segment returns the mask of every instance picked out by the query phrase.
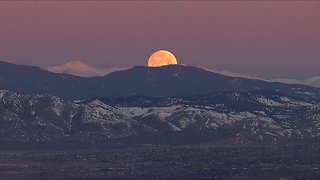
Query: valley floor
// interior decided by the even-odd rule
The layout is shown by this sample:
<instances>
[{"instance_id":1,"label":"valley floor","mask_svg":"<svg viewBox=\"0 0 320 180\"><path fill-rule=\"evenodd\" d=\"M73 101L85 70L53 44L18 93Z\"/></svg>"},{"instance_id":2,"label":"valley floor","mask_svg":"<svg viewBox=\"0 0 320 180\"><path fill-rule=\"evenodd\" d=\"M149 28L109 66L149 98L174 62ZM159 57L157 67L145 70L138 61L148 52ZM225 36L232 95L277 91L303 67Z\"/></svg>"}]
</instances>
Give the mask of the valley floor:
<instances>
[{"instance_id":1,"label":"valley floor","mask_svg":"<svg viewBox=\"0 0 320 180\"><path fill-rule=\"evenodd\" d=\"M219 178L310 178L320 179L320 145L300 145L281 147L256 147L240 146L234 147L222 145L218 146L209 144L182 146L152 145L118 145L111 147L110 145L88 146L77 146L57 148L51 148L50 145L43 145L39 149L39 145L31 146L14 146L11 144L0 143L0 179L47 179L72 178L76 179L80 178L99 179L115 178L144 179L165 179L169 178L180 179Z\"/></svg>"}]
</instances>

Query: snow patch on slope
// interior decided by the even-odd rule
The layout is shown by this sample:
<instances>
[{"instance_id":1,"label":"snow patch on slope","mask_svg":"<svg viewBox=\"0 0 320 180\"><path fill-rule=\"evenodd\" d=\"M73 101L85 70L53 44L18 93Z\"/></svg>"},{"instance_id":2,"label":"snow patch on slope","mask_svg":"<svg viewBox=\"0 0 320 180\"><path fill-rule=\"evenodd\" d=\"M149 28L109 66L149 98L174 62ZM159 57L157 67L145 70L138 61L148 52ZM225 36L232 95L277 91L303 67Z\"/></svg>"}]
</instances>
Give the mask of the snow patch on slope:
<instances>
[{"instance_id":1,"label":"snow patch on slope","mask_svg":"<svg viewBox=\"0 0 320 180\"><path fill-rule=\"evenodd\" d=\"M0 98L1 98L9 91L4 90L0 90Z\"/></svg>"},{"instance_id":2,"label":"snow patch on slope","mask_svg":"<svg viewBox=\"0 0 320 180\"><path fill-rule=\"evenodd\" d=\"M293 100L289 98L285 97L280 97L280 100L286 103L287 106L312 106L313 104L301 101Z\"/></svg>"},{"instance_id":3,"label":"snow patch on slope","mask_svg":"<svg viewBox=\"0 0 320 180\"><path fill-rule=\"evenodd\" d=\"M259 102L259 103L264 104L268 106L280 106L284 105L280 103L275 101L261 96L258 96L254 98Z\"/></svg>"}]
</instances>

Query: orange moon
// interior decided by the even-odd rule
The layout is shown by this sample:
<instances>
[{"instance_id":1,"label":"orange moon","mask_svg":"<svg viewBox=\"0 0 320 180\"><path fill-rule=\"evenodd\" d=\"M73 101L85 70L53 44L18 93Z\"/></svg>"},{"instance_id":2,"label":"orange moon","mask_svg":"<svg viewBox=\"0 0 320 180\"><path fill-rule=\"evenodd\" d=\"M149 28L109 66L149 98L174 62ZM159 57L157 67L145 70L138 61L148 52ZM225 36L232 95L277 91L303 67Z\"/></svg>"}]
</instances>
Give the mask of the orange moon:
<instances>
[{"instance_id":1,"label":"orange moon","mask_svg":"<svg viewBox=\"0 0 320 180\"><path fill-rule=\"evenodd\" d=\"M177 64L177 61L174 55L170 52L166 50L161 50L154 52L149 58L148 63L148 67L158 67L162 66L171 65Z\"/></svg>"}]
</instances>

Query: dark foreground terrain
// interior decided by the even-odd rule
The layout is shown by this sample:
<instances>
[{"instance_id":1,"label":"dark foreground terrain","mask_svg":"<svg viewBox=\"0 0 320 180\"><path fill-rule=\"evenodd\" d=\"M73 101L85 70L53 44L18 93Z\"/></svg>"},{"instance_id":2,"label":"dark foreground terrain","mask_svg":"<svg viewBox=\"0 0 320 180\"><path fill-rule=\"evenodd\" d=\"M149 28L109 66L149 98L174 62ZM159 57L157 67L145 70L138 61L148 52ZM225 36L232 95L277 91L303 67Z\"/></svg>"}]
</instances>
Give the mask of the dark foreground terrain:
<instances>
[{"instance_id":1,"label":"dark foreground terrain","mask_svg":"<svg viewBox=\"0 0 320 180\"><path fill-rule=\"evenodd\" d=\"M45 179L72 178L76 179L81 178L99 179L116 178L142 178L146 179L169 178L181 179L210 178L311 178L320 179L320 145L315 145L273 146L261 146L257 147L247 146L236 146L206 144L173 146L163 145L139 145L80 143L66 143L60 147L55 144L26 144L0 143L0 179Z\"/></svg>"}]
</instances>

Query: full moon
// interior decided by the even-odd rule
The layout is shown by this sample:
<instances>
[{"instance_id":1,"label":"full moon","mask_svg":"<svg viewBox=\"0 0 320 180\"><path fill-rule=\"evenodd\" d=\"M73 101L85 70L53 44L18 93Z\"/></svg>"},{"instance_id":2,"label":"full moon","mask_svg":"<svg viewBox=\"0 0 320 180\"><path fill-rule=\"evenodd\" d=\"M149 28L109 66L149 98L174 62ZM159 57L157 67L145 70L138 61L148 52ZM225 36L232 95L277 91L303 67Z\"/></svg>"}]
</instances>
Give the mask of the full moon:
<instances>
[{"instance_id":1,"label":"full moon","mask_svg":"<svg viewBox=\"0 0 320 180\"><path fill-rule=\"evenodd\" d=\"M149 58L148 63L148 67L157 67L169 65L177 64L177 61L174 55L170 52L166 50L161 50L154 52Z\"/></svg>"}]
</instances>

